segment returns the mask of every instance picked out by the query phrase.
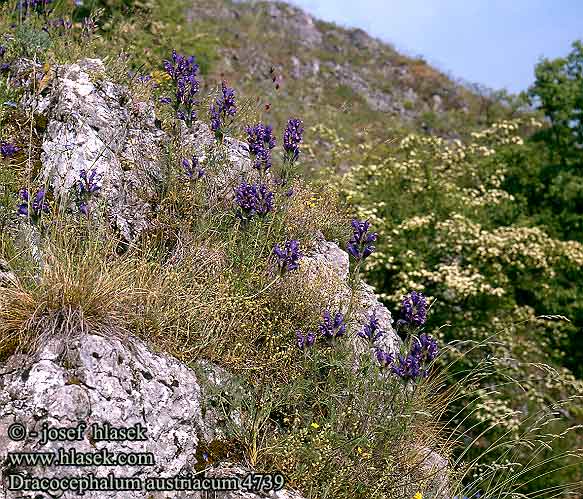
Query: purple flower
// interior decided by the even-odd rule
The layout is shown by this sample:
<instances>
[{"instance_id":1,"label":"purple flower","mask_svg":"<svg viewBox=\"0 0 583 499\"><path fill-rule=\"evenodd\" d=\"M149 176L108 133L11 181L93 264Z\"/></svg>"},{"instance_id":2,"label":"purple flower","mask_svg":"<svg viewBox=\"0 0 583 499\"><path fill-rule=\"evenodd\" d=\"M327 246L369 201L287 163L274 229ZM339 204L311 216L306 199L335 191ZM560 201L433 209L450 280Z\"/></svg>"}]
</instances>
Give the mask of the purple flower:
<instances>
[{"instance_id":1,"label":"purple flower","mask_svg":"<svg viewBox=\"0 0 583 499\"><path fill-rule=\"evenodd\" d=\"M298 347L302 350L304 350L314 345L316 340L316 336L314 332L309 332L304 335L300 331L296 331L296 343Z\"/></svg>"},{"instance_id":2,"label":"purple flower","mask_svg":"<svg viewBox=\"0 0 583 499\"><path fill-rule=\"evenodd\" d=\"M377 240L377 233L369 233L370 226L370 222L366 221L361 221L354 219L352 221L353 235L347 246L347 252L358 262L364 260L376 249L372 243Z\"/></svg>"},{"instance_id":3,"label":"purple flower","mask_svg":"<svg viewBox=\"0 0 583 499\"><path fill-rule=\"evenodd\" d=\"M0 45L0 58L3 58L6 53L7 50L6 47Z\"/></svg>"},{"instance_id":4,"label":"purple flower","mask_svg":"<svg viewBox=\"0 0 583 499\"><path fill-rule=\"evenodd\" d=\"M438 353L438 345L436 340L431 336L423 332L418 339L414 339L411 349L411 355L418 358L419 362L423 364L428 363L432 361L437 357Z\"/></svg>"},{"instance_id":5,"label":"purple flower","mask_svg":"<svg viewBox=\"0 0 583 499\"><path fill-rule=\"evenodd\" d=\"M183 159L182 164L184 170L187 177L191 180L197 180L201 178L205 175L205 170L199 166L199 161L197 157L193 156L191 160Z\"/></svg>"},{"instance_id":6,"label":"purple flower","mask_svg":"<svg viewBox=\"0 0 583 499\"><path fill-rule=\"evenodd\" d=\"M89 211L88 202L90 197L100 190L101 186L97 183L102 179L102 175L97 173L97 169L92 169L88 174L86 170L80 170L80 179L77 183L78 206L81 213L87 216Z\"/></svg>"},{"instance_id":7,"label":"purple flower","mask_svg":"<svg viewBox=\"0 0 583 499\"><path fill-rule=\"evenodd\" d=\"M199 90L199 83L196 77L199 67L195 62L194 56L186 57L173 50L171 60L164 60L163 65L166 72L173 80L175 87L175 100L174 107L178 118L185 121L188 127L196 117L196 113L194 109L196 102L195 97Z\"/></svg>"},{"instance_id":8,"label":"purple flower","mask_svg":"<svg viewBox=\"0 0 583 499\"><path fill-rule=\"evenodd\" d=\"M163 104L170 104L172 101L173 100L169 97L160 97L159 100L160 103Z\"/></svg>"},{"instance_id":9,"label":"purple flower","mask_svg":"<svg viewBox=\"0 0 583 499\"><path fill-rule=\"evenodd\" d=\"M290 119L284 132L283 139L284 150L287 157L291 161L296 161L299 155L299 146L302 141L304 129L302 121L298 119Z\"/></svg>"},{"instance_id":10,"label":"purple flower","mask_svg":"<svg viewBox=\"0 0 583 499\"><path fill-rule=\"evenodd\" d=\"M20 196L23 201L18 207L17 213L22 216L29 217L34 220L36 220L40 217L42 213L49 213L49 207L45 191L42 187L34 196L31 201L30 195L27 189L22 189L20 192Z\"/></svg>"},{"instance_id":11,"label":"purple flower","mask_svg":"<svg viewBox=\"0 0 583 499\"><path fill-rule=\"evenodd\" d=\"M273 249L273 252L277 259L277 263L281 272L296 270L299 266L299 260L302 255L299 250L299 241L295 240L291 240L284 243L283 248L276 244Z\"/></svg>"},{"instance_id":12,"label":"purple flower","mask_svg":"<svg viewBox=\"0 0 583 499\"><path fill-rule=\"evenodd\" d=\"M102 175L97 173L96 169L90 170L89 176L84 169L80 171L80 180L78 181L78 185L79 193L84 194L92 194L100 190L100 186L98 184L102 177Z\"/></svg>"},{"instance_id":13,"label":"purple flower","mask_svg":"<svg viewBox=\"0 0 583 499\"><path fill-rule=\"evenodd\" d=\"M371 343L373 343L379 339L384 333L384 331L380 329L379 322L374 313L370 317L368 323L365 324L363 328L358 334L361 338L368 340Z\"/></svg>"},{"instance_id":14,"label":"purple flower","mask_svg":"<svg viewBox=\"0 0 583 499\"><path fill-rule=\"evenodd\" d=\"M13 144L5 142L0 142L0 154L1 154L3 158L9 158L14 156L20 149L20 148Z\"/></svg>"},{"instance_id":15,"label":"purple flower","mask_svg":"<svg viewBox=\"0 0 583 499\"><path fill-rule=\"evenodd\" d=\"M27 15L33 11L41 12L50 4L52 0L19 0L18 5L18 9L24 13L24 15Z\"/></svg>"},{"instance_id":16,"label":"purple flower","mask_svg":"<svg viewBox=\"0 0 583 499\"><path fill-rule=\"evenodd\" d=\"M333 318L327 309L323 315L323 321L319 324L318 329L320 333L323 337L330 338L339 337L343 335L346 331L347 326L344 321L344 317L342 313L338 311Z\"/></svg>"},{"instance_id":17,"label":"purple flower","mask_svg":"<svg viewBox=\"0 0 583 499\"><path fill-rule=\"evenodd\" d=\"M222 96L216 99L214 104L212 104L210 108L211 128L215 133L216 138L220 140L223 136L223 128L227 120L227 118L235 115L237 111L235 100L235 93L233 89L228 87L227 86L224 80L221 85L222 89Z\"/></svg>"},{"instance_id":18,"label":"purple flower","mask_svg":"<svg viewBox=\"0 0 583 499\"><path fill-rule=\"evenodd\" d=\"M271 126L266 126L261 123L259 123L252 127L247 127L246 131L248 136L247 141L249 146L249 150L253 158L254 162L253 167L260 171L266 171L270 169L272 165L271 160L271 150L276 146L276 140L273 134L273 130Z\"/></svg>"},{"instance_id":19,"label":"purple flower","mask_svg":"<svg viewBox=\"0 0 583 499\"><path fill-rule=\"evenodd\" d=\"M410 354L405 357L402 355L398 355L398 359L395 362L391 368L394 374L405 380L411 380L423 375L427 374L427 370L422 370L419 359L415 356Z\"/></svg>"},{"instance_id":20,"label":"purple flower","mask_svg":"<svg viewBox=\"0 0 583 499\"><path fill-rule=\"evenodd\" d=\"M255 215L263 216L274 210L273 199L273 193L269 191L265 185L261 184L248 184L244 182L239 185L235 191L235 201L240 209L238 215L242 220L246 221L250 219Z\"/></svg>"},{"instance_id":21,"label":"purple flower","mask_svg":"<svg viewBox=\"0 0 583 499\"><path fill-rule=\"evenodd\" d=\"M413 326L418 327L424 324L427 318L427 302L425 297L421 292L413 291L403 297L401 312L401 318L400 323L404 323Z\"/></svg>"},{"instance_id":22,"label":"purple flower","mask_svg":"<svg viewBox=\"0 0 583 499\"><path fill-rule=\"evenodd\" d=\"M46 27L44 29L47 33L51 29L56 30L61 37L66 31L71 29L73 25L69 19L62 18L58 18L53 20L49 20Z\"/></svg>"},{"instance_id":23,"label":"purple flower","mask_svg":"<svg viewBox=\"0 0 583 499\"><path fill-rule=\"evenodd\" d=\"M386 368L392 365L394 358L393 354L389 352L386 352L379 348L377 348L375 352L375 355L379 363L381 368Z\"/></svg>"}]
</instances>

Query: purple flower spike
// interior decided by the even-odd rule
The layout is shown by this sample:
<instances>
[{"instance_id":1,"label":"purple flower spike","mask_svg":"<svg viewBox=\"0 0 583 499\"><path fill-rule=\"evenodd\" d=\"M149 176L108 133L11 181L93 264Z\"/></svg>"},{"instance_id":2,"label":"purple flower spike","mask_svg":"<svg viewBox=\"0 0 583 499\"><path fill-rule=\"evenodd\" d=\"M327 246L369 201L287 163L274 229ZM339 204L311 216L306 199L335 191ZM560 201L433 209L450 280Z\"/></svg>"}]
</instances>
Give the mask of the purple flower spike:
<instances>
[{"instance_id":1,"label":"purple flower spike","mask_svg":"<svg viewBox=\"0 0 583 499\"><path fill-rule=\"evenodd\" d=\"M291 271L297 269L299 266L299 260L302 255L299 250L299 241L295 240L291 240L284 243L283 248L276 244L273 249L273 253L275 254L280 272Z\"/></svg>"},{"instance_id":2,"label":"purple flower spike","mask_svg":"<svg viewBox=\"0 0 583 499\"><path fill-rule=\"evenodd\" d=\"M84 215L88 215L89 211L89 199L101 189L99 182L103 176L97 173L97 169L92 169L89 173L85 170L80 170L80 178L77 184L78 207L80 212Z\"/></svg>"},{"instance_id":3,"label":"purple flower spike","mask_svg":"<svg viewBox=\"0 0 583 499\"><path fill-rule=\"evenodd\" d=\"M347 326L344 320L344 315L340 312L336 313L333 318L328 310L326 310L323 315L323 320L318 327L319 332L323 337L330 338L337 338L343 336L346 331Z\"/></svg>"},{"instance_id":4,"label":"purple flower spike","mask_svg":"<svg viewBox=\"0 0 583 499\"><path fill-rule=\"evenodd\" d=\"M382 349L378 348L377 348L375 352L375 355L379 363L381 368L386 368L391 366L394 360L394 357L392 353L383 351Z\"/></svg>"},{"instance_id":5,"label":"purple flower spike","mask_svg":"<svg viewBox=\"0 0 583 499\"><path fill-rule=\"evenodd\" d=\"M13 144L5 142L0 142L0 154L1 154L3 158L9 158L14 156L20 149L20 148Z\"/></svg>"},{"instance_id":6,"label":"purple flower spike","mask_svg":"<svg viewBox=\"0 0 583 499\"><path fill-rule=\"evenodd\" d=\"M287 158L291 161L296 161L299 156L299 146L303 139L303 134L304 130L302 121L298 119L290 119L284 132L283 139L284 150Z\"/></svg>"},{"instance_id":7,"label":"purple flower spike","mask_svg":"<svg viewBox=\"0 0 583 499\"><path fill-rule=\"evenodd\" d=\"M185 121L189 127L197 116L194 107L197 103L196 98L200 85L196 77L199 67L195 62L194 56L186 57L173 50L171 60L167 60L163 61L163 65L166 72L173 80L175 87L175 97L174 108L178 118Z\"/></svg>"},{"instance_id":8,"label":"purple flower spike","mask_svg":"<svg viewBox=\"0 0 583 499\"><path fill-rule=\"evenodd\" d=\"M300 331L296 331L296 343L298 347L302 350L304 350L314 345L316 340L316 336L314 332L309 332L304 335Z\"/></svg>"},{"instance_id":9,"label":"purple flower spike","mask_svg":"<svg viewBox=\"0 0 583 499\"><path fill-rule=\"evenodd\" d=\"M425 297L421 292L413 291L404 297L402 302L401 317L401 323L417 327L421 326L426 322L427 316L427 302Z\"/></svg>"},{"instance_id":10,"label":"purple flower spike","mask_svg":"<svg viewBox=\"0 0 583 499\"><path fill-rule=\"evenodd\" d=\"M385 333L380 328L379 322L374 313L370 317L368 323L365 324L363 328L358 334L361 338L368 340L370 343L374 343Z\"/></svg>"},{"instance_id":11,"label":"purple flower spike","mask_svg":"<svg viewBox=\"0 0 583 499\"><path fill-rule=\"evenodd\" d=\"M223 81L221 86L222 90L222 96L216 99L214 104L212 104L210 108L211 128L215 133L216 138L220 140L224 135L223 130L228 118L234 116L237 111L235 100L235 91L227 86L225 81Z\"/></svg>"},{"instance_id":12,"label":"purple flower spike","mask_svg":"<svg viewBox=\"0 0 583 499\"><path fill-rule=\"evenodd\" d=\"M266 126L261 123L259 123L252 127L247 127L246 131L248 136L247 140L249 147L249 151L253 159L253 167L258 170L265 172L269 170L272 166L271 159L271 150L276 146L276 140L273 134L273 130L271 126Z\"/></svg>"},{"instance_id":13,"label":"purple flower spike","mask_svg":"<svg viewBox=\"0 0 583 499\"><path fill-rule=\"evenodd\" d=\"M417 340L415 339L411 348L411 355L416 357L420 363L428 363L432 361L437 357L438 353L438 345L436 340L432 337L426 333L422 333Z\"/></svg>"},{"instance_id":14,"label":"purple flower spike","mask_svg":"<svg viewBox=\"0 0 583 499\"><path fill-rule=\"evenodd\" d=\"M80 170L80 180L78 183L78 189L81 194L92 194L101 189L98 183L101 179L103 175L97 174L96 170L94 169L90 171L89 176L85 170Z\"/></svg>"},{"instance_id":15,"label":"purple flower spike","mask_svg":"<svg viewBox=\"0 0 583 499\"><path fill-rule=\"evenodd\" d=\"M254 215L263 216L274 210L273 197L273 193L269 191L265 185L261 184L248 184L244 182L239 185L235 191L235 201L240 210L237 215L244 221L249 221Z\"/></svg>"},{"instance_id":16,"label":"purple flower spike","mask_svg":"<svg viewBox=\"0 0 583 499\"><path fill-rule=\"evenodd\" d=\"M375 251L375 247L373 244L377 239L377 233L369 233L370 226L370 222L366 221L361 221L354 219L356 220L352 220L353 235L347 246L347 252L358 262L362 261Z\"/></svg>"},{"instance_id":17,"label":"purple flower spike","mask_svg":"<svg viewBox=\"0 0 583 499\"><path fill-rule=\"evenodd\" d=\"M30 195L27 189L22 189L20 192L20 196L23 201L18 207L17 211L20 216L30 217L33 221L37 221L41 217L42 213L48 213L50 211L44 188L41 188L34 196L31 201Z\"/></svg>"},{"instance_id":18,"label":"purple flower spike","mask_svg":"<svg viewBox=\"0 0 583 499\"><path fill-rule=\"evenodd\" d=\"M420 363L419 359L413 355L410 354L405 357L399 355L397 360L392 367L393 373L405 380L411 380L416 378L420 376L420 375L425 376L427 375L427 371L422 369Z\"/></svg>"},{"instance_id":19,"label":"purple flower spike","mask_svg":"<svg viewBox=\"0 0 583 499\"><path fill-rule=\"evenodd\" d=\"M183 159L182 164L186 176L192 181L198 180L205 175L205 170L199 166L199 161L197 157L193 156L191 160Z\"/></svg>"}]
</instances>

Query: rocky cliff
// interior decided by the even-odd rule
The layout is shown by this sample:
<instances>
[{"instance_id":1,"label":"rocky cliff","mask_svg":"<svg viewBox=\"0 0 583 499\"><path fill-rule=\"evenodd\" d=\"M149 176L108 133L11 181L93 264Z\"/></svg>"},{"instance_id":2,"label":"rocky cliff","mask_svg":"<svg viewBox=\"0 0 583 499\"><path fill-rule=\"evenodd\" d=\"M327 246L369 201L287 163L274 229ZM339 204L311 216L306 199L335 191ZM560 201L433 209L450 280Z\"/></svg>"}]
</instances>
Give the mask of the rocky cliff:
<instances>
[{"instance_id":1,"label":"rocky cliff","mask_svg":"<svg viewBox=\"0 0 583 499\"><path fill-rule=\"evenodd\" d=\"M217 389L225 391L237 377L203 358L187 365L157 350L147 341L113 328L106 333L88 330L65 336L44 331L36 349L14 354L0 365L0 457L2 477L0 488L3 497L24 497L11 489L25 482L37 492L29 497L76 497L69 488L88 487L85 498L123 497L108 483L94 486L111 490L92 490L86 483L69 479L82 476L113 480L109 474L134 480L114 483L115 489L126 486L123 498L207 497L206 492L164 491L150 480L157 477L191 476L204 470L207 477L240 477L239 490L219 493L215 497L264 497L260 493L243 492L244 478L254 469L242 459L240 449L225 450L220 443L225 437L224 419L211 400ZM135 101L126 87L103 80L104 66L101 60L83 60L76 64L54 67L43 94L27 101L35 115L45 118L46 126L42 137L40 174L44 184L54 192L54 203L67 208L73 201L69 194L82 172L94 170L99 179L99 193L87 208L104 207L104 222L115 228L125 244L133 244L148 227L157 207L150 200L164 174L160 153L171 139L159 126L151 103ZM300 271L310 282L337 282L331 302L350 297L348 253L319 236L301 262ZM363 284L354 297L354 331L361 330L373 312L385 334L375 347L395 353L401 342L393 328L391 314L376 298L373 289ZM214 183L219 197L230 191L251 168L247 145L227 138L226 168L212 173L209 182ZM203 157L214 139L207 125L199 121L183 132L182 139ZM428 448L421 451L431 457L423 461L430 476L444 472L448 463ZM353 370L358 370L362 354L375 352L353 334L349 342L353 352ZM61 464L14 462L15 453L24 452L31 456L60 456ZM56 482L36 484L23 481L32 477L69 478L61 492L54 490ZM18 285L18 279L3 261L1 291ZM285 489L270 493L269 498L300 498L299 494ZM42 249L35 249L46 266ZM444 481L433 488L444 491Z\"/></svg>"}]
</instances>

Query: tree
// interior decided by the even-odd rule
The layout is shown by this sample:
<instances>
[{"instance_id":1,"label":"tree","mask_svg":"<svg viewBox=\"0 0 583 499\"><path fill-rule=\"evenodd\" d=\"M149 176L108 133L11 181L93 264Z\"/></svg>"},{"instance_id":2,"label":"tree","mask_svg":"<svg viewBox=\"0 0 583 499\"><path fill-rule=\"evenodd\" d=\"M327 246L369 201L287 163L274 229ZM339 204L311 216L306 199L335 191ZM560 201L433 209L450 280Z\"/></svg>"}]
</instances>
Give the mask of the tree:
<instances>
[{"instance_id":1,"label":"tree","mask_svg":"<svg viewBox=\"0 0 583 499\"><path fill-rule=\"evenodd\" d=\"M535 204L540 208L539 222L557 229L561 238L581 240L583 234L583 42L577 41L572 44L572 50L567 56L551 60L545 59L538 63L535 69L535 82L529 90L530 102L543 112L550 125L538 133L532 138L543 145L543 156L536 161L538 171L537 180L543 188L542 197L537 199ZM534 192L539 187L532 186Z\"/></svg>"},{"instance_id":2,"label":"tree","mask_svg":"<svg viewBox=\"0 0 583 499\"><path fill-rule=\"evenodd\" d=\"M579 40L572 44L573 49L567 57L552 60L544 59L536 65L535 72L536 79L529 92L533 104L543 111L551 126L540 136L559 158L561 163L565 164L581 155L583 143L583 43Z\"/></svg>"}]
</instances>

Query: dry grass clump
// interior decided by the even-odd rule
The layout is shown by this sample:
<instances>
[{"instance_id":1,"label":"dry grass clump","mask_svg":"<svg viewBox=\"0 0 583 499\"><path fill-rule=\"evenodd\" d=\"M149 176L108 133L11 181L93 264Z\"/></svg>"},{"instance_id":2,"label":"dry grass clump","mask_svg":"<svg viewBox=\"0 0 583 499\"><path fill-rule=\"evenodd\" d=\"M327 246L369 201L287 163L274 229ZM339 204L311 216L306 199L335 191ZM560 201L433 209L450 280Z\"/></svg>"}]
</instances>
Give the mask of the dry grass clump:
<instances>
[{"instance_id":1,"label":"dry grass clump","mask_svg":"<svg viewBox=\"0 0 583 499\"><path fill-rule=\"evenodd\" d=\"M41 336L46 339L53 334L70 335L76 332L87 331L101 332L124 326L125 317L125 304L138 294L133 277L140 270L133 258L115 258L114 247L110 242L93 239L83 241L78 239L78 232L64 230L60 227L54 229L51 239L45 239L42 244L43 262L38 275L20 275L16 286L4 286L0 288L0 355L5 356L15 351L29 351L37 346Z\"/></svg>"}]
</instances>

